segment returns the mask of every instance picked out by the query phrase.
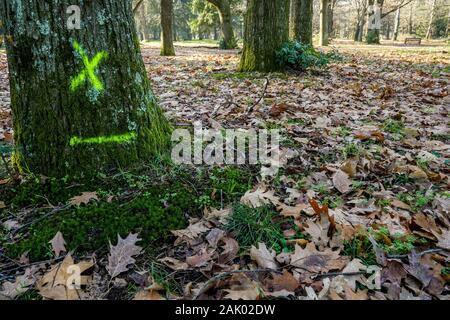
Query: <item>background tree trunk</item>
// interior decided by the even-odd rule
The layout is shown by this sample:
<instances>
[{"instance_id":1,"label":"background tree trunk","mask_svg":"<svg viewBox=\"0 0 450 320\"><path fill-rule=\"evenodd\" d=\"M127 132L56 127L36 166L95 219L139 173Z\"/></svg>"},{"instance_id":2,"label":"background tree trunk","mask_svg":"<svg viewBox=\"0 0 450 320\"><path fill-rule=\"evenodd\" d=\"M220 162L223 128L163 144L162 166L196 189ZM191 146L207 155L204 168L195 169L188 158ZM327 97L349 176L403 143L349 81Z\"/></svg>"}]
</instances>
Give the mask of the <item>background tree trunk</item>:
<instances>
[{"instance_id":1,"label":"background tree trunk","mask_svg":"<svg viewBox=\"0 0 450 320\"><path fill-rule=\"evenodd\" d=\"M408 28L408 32L411 36L413 33L413 7L414 9L413 3L411 3L410 8L409 17Z\"/></svg>"},{"instance_id":2,"label":"background tree trunk","mask_svg":"<svg viewBox=\"0 0 450 320\"><path fill-rule=\"evenodd\" d=\"M276 71L280 67L276 61L276 51L281 48L283 44L289 40L289 0L248 0L247 9L245 20L244 48L240 64L240 71L260 71L265 72Z\"/></svg>"},{"instance_id":3,"label":"background tree trunk","mask_svg":"<svg viewBox=\"0 0 450 320\"><path fill-rule=\"evenodd\" d=\"M394 31L393 40L395 41L399 40L398 39L400 24L400 16L401 10L399 7L396 12L395 23L394 27Z\"/></svg>"},{"instance_id":4,"label":"background tree trunk","mask_svg":"<svg viewBox=\"0 0 450 320\"><path fill-rule=\"evenodd\" d=\"M221 49L234 49L238 46L235 38L233 29L232 22L231 8L229 0L206 0L214 5L217 9L219 13L221 27L222 37Z\"/></svg>"},{"instance_id":5,"label":"background tree trunk","mask_svg":"<svg viewBox=\"0 0 450 320\"><path fill-rule=\"evenodd\" d=\"M290 38L295 41L298 41L307 44L312 44L313 28L313 0L291 0L290 28Z\"/></svg>"},{"instance_id":6,"label":"background tree trunk","mask_svg":"<svg viewBox=\"0 0 450 320\"><path fill-rule=\"evenodd\" d=\"M20 1L0 1L0 13L5 24L6 32L12 39L7 45L11 95L11 104L17 150L14 156L16 168L50 176L63 176L67 174L84 174L114 167L129 165L141 160L146 160L166 147L170 141L168 134L170 128L161 111L156 104L142 59L134 22L131 1L101 0L94 1L74 0L22 0ZM82 30L68 30L65 23L68 18L65 14L68 6L78 4L82 9ZM90 69L86 73L86 63Z\"/></svg>"},{"instance_id":7,"label":"background tree trunk","mask_svg":"<svg viewBox=\"0 0 450 320\"><path fill-rule=\"evenodd\" d=\"M450 8L449 11L447 18L447 26L446 30L445 37L449 37L450 31Z\"/></svg>"},{"instance_id":8,"label":"background tree trunk","mask_svg":"<svg viewBox=\"0 0 450 320\"><path fill-rule=\"evenodd\" d=\"M366 39L368 44L380 44L380 36L381 22L382 8L384 0L368 0L368 28L367 35ZM379 11L378 14L374 7L377 6Z\"/></svg>"},{"instance_id":9,"label":"background tree trunk","mask_svg":"<svg viewBox=\"0 0 450 320\"><path fill-rule=\"evenodd\" d=\"M328 26L329 16L328 12L329 10L329 0L321 0L320 22L320 38L319 42L321 46L327 46L329 43L329 36L328 32L329 30Z\"/></svg>"},{"instance_id":10,"label":"background tree trunk","mask_svg":"<svg viewBox=\"0 0 450 320\"><path fill-rule=\"evenodd\" d=\"M161 0L161 25L162 29L161 38L162 43L161 48L161 56L175 56L175 51L173 43L173 0Z\"/></svg>"},{"instance_id":11,"label":"background tree trunk","mask_svg":"<svg viewBox=\"0 0 450 320\"><path fill-rule=\"evenodd\" d=\"M429 21L426 35L426 39L431 39L432 34L433 24L435 19L436 7L437 0L432 0L432 4L431 9Z\"/></svg>"}]
</instances>

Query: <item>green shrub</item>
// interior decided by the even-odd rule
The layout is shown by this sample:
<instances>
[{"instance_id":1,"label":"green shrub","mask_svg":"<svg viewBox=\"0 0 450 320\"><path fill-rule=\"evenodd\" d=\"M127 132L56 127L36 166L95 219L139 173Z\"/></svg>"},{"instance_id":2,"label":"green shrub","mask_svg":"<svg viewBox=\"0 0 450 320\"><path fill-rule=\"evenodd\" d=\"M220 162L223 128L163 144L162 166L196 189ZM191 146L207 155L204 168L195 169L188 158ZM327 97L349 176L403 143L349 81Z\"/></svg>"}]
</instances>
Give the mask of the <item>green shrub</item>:
<instances>
[{"instance_id":1,"label":"green shrub","mask_svg":"<svg viewBox=\"0 0 450 320\"><path fill-rule=\"evenodd\" d=\"M303 44L299 42L289 42L284 44L282 48L276 53L278 63L282 66L291 68L297 70L303 71L310 68L323 68L327 66L329 62L329 58L326 54L322 53L317 50L311 45L307 44Z\"/></svg>"}]
</instances>

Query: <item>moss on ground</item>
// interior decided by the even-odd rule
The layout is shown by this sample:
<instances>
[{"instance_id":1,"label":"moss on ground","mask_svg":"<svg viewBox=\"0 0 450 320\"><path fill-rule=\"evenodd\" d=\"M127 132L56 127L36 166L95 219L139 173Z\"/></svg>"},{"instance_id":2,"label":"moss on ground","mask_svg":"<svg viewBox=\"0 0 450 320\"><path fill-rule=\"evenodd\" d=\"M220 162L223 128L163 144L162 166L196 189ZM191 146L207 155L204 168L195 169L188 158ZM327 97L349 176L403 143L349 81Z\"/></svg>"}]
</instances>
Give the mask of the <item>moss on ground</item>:
<instances>
[{"instance_id":1,"label":"moss on ground","mask_svg":"<svg viewBox=\"0 0 450 320\"><path fill-rule=\"evenodd\" d=\"M10 212L18 212L27 207L36 208L20 223L29 224L13 237L3 234L0 240L7 256L15 259L28 250L30 258L34 261L53 257L49 242L57 232L61 231L67 244L66 248L80 254L106 249L109 241L116 243L117 233L124 237L131 232L138 232L142 240L141 245L156 247L170 236L170 231L186 227L186 217L200 215L203 207L208 206L221 207L238 200L253 184L255 174L246 168L231 167L195 170L184 167L169 166L165 167L158 166L154 168L117 174L109 177L101 175L88 179L53 179L38 177L31 177L21 184L0 188L0 194L8 206ZM70 206L54 213L48 204L56 206L67 204L70 199L87 191L96 191L100 199L80 207ZM1 219L8 219L7 212L0 212Z\"/></svg>"}]
</instances>

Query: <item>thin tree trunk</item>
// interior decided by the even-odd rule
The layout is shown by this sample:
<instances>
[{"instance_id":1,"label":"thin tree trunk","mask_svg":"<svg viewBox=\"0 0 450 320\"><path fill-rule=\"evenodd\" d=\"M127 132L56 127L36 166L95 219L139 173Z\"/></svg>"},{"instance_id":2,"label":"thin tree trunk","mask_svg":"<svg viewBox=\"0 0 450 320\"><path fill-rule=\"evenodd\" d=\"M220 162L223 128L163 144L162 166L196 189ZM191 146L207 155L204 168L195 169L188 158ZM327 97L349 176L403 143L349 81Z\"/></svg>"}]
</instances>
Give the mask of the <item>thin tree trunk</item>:
<instances>
[{"instance_id":1,"label":"thin tree trunk","mask_svg":"<svg viewBox=\"0 0 450 320\"><path fill-rule=\"evenodd\" d=\"M222 39L221 45L221 49L234 49L238 46L235 38L233 29L232 22L231 8L229 0L206 0L214 5L217 9L219 13L221 27Z\"/></svg>"},{"instance_id":2,"label":"thin tree trunk","mask_svg":"<svg viewBox=\"0 0 450 320\"><path fill-rule=\"evenodd\" d=\"M430 16L428 26L426 35L426 39L430 39L432 35L432 31L433 25L435 19L436 7L437 0L433 0L431 8Z\"/></svg>"},{"instance_id":3,"label":"thin tree trunk","mask_svg":"<svg viewBox=\"0 0 450 320\"><path fill-rule=\"evenodd\" d=\"M291 0L290 30L290 37L292 40L301 42L307 44L312 44L313 28L313 0Z\"/></svg>"},{"instance_id":4,"label":"thin tree trunk","mask_svg":"<svg viewBox=\"0 0 450 320\"><path fill-rule=\"evenodd\" d=\"M450 33L450 8L449 11L447 19L447 26L446 30L445 37L449 37Z\"/></svg>"},{"instance_id":5,"label":"thin tree trunk","mask_svg":"<svg viewBox=\"0 0 450 320\"><path fill-rule=\"evenodd\" d=\"M380 44L380 36L381 22L382 8L384 0L368 0L368 20L367 43L370 44Z\"/></svg>"},{"instance_id":6,"label":"thin tree trunk","mask_svg":"<svg viewBox=\"0 0 450 320\"><path fill-rule=\"evenodd\" d=\"M161 26L162 30L161 37L161 56L175 56L175 51L173 43L173 0L161 0Z\"/></svg>"},{"instance_id":7,"label":"thin tree trunk","mask_svg":"<svg viewBox=\"0 0 450 320\"><path fill-rule=\"evenodd\" d=\"M156 104L142 59L132 11L131 1L101 0L92 1L74 0L23 0L19 1L0 1L0 17L5 23L6 34L12 39L7 44L14 137L18 151L14 156L14 165L21 171L30 171L50 176L64 176L68 174L87 174L114 167L125 166L143 160L147 160L167 146L170 141L168 134L169 126ZM83 8L83 22L81 30L67 30L64 14L69 6L75 4Z\"/></svg>"},{"instance_id":8,"label":"thin tree trunk","mask_svg":"<svg viewBox=\"0 0 450 320\"><path fill-rule=\"evenodd\" d=\"M329 0L321 0L320 19L320 38L319 42L321 46L328 46L329 42L329 37L328 30L329 32L328 26L329 16L328 18L329 4Z\"/></svg>"},{"instance_id":9,"label":"thin tree trunk","mask_svg":"<svg viewBox=\"0 0 450 320\"><path fill-rule=\"evenodd\" d=\"M410 7L409 19L408 28L408 32L410 35L413 34L413 9L414 7L412 3Z\"/></svg>"},{"instance_id":10,"label":"thin tree trunk","mask_svg":"<svg viewBox=\"0 0 450 320\"><path fill-rule=\"evenodd\" d=\"M395 23L394 27L394 31L393 40L396 41L398 40L399 31L400 27L400 23L401 19L400 18L401 9L399 7L396 12Z\"/></svg>"},{"instance_id":11,"label":"thin tree trunk","mask_svg":"<svg viewBox=\"0 0 450 320\"><path fill-rule=\"evenodd\" d=\"M279 70L280 67L276 60L276 53L289 38L289 0L248 0L245 21L244 47L239 69L242 71L258 71L267 72Z\"/></svg>"}]
</instances>

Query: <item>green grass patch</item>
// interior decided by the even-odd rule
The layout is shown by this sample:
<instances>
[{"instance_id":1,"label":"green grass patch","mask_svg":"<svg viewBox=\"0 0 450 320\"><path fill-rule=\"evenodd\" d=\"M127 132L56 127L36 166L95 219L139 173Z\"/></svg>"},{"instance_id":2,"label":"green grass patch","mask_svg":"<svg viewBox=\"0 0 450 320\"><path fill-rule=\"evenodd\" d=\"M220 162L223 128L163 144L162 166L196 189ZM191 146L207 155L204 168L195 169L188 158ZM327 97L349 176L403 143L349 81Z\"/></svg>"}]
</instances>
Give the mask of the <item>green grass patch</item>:
<instances>
[{"instance_id":1,"label":"green grass patch","mask_svg":"<svg viewBox=\"0 0 450 320\"><path fill-rule=\"evenodd\" d=\"M234 211L230 219L225 227L227 231L232 233L242 249L247 250L253 245L256 246L260 243L264 243L268 248L272 248L278 253L286 248L286 242L284 238L280 223L275 220L278 215L276 211L269 207L251 208L237 203L234 207Z\"/></svg>"}]
</instances>

